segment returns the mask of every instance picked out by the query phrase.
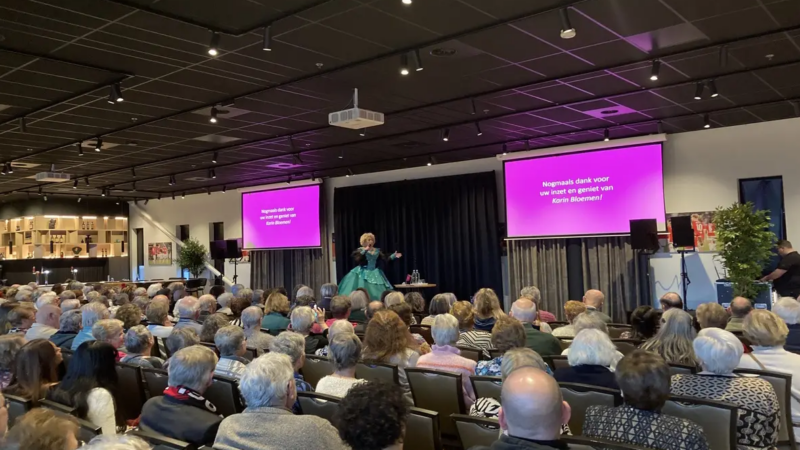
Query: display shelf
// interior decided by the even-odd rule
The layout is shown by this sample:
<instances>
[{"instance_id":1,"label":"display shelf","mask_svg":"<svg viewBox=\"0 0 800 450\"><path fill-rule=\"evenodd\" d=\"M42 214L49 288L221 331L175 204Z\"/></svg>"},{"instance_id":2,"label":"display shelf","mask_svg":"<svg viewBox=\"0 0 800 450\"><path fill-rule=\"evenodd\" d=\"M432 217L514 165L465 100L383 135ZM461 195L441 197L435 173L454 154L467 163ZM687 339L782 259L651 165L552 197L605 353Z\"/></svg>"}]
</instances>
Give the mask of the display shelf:
<instances>
[{"instance_id":1,"label":"display shelf","mask_svg":"<svg viewBox=\"0 0 800 450\"><path fill-rule=\"evenodd\" d=\"M0 220L0 257L5 259L60 258L68 259L75 258L128 256L128 219L124 217L94 216L61 216L46 215L42 216L29 216L4 220ZM49 251L51 239L53 243L53 252ZM122 251L122 242L125 242L125 251ZM76 256L75 248L79 249Z\"/></svg>"}]
</instances>

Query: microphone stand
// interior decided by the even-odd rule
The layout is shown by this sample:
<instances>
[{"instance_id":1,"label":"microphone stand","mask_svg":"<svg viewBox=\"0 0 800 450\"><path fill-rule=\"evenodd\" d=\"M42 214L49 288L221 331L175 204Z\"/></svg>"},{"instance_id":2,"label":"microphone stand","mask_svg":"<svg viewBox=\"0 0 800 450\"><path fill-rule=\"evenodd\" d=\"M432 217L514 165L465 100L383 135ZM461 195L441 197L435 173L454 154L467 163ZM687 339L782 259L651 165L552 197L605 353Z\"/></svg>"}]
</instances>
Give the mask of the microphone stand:
<instances>
[{"instance_id":1,"label":"microphone stand","mask_svg":"<svg viewBox=\"0 0 800 450\"><path fill-rule=\"evenodd\" d=\"M687 289L689 284L691 284L691 281L689 277L685 259L686 250L682 248L678 252L681 257L681 281L682 289L683 307L684 311L688 311L688 306Z\"/></svg>"}]
</instances>

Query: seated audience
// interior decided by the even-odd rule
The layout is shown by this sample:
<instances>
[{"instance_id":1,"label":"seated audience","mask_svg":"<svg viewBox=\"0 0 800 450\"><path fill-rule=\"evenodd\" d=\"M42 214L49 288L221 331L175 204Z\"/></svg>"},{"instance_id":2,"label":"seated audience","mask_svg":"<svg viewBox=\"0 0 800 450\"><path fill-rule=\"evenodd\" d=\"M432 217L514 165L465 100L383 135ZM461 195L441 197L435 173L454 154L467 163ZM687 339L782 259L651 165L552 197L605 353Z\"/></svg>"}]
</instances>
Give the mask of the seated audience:
<instances>
[{"instance_id":1,"label":"seated audience","mask_svg":"<svg viewBox=\"0 0 800 450\"><path fill-rule=\"evenodd\" d=\"M261 327L268 329L271 335L276 336L281 332L289 328L290 321L287 317L290 311L290 305L287 297L279 292L273 291L268 297L265 304L265 315L262 321Z\"/></svg>"},{"instance_id":2,"label":"seated audience","mask_svg":"<svg viewBox=\"0 0 800 450\"><path fill-rule=\"evenodd\" d=\"M678 293L674 292L667 292L660 298L659 302L662 310L665 312L672 308L683 309L683 301L681 297Z\"/></svg>"},{"instance_id":3,"label":"seated audience","mask_svg":"<svg viewBox=\"0 0 800 450\"><path fill-rule=\"evenodd\" d=\"M147 296L151 298L151 299L155 297L162 288L162 284L160 283L154 283L147 287Z\"/></svg>"},{"instance_id":4,"label":"seated audience","mask_svg":"<svg viewBox=\"0 0 800 450\"><path fill-rule=\"evenodd\" d=\"M537 321L547 323L556 321L555 315L549 312L540 310L541 298L541 292L537 287L533 286L522 287L520 294L520 298L525 298L532 301L535 304L537 312Z\"/></svg>"},{"instance_id":5,"label":"seated audience","mask_svg":"<svg viewBox=\"0 0 800 450\"><path fill-rule=\"evenodd\" d=\"M536 313L535 304L527 299L523 298L514 302L511 309L510 316L520 321L525 329L526 333L526 346L543 356L559 355L561 351L560 341L549 333L552 331L547 323L536 323Z\"/></svg>"},{"instance_id":6,"label":"seated audience","mask_svg":"<svg viewBox=\"0 0 800 450\"><path fill-rule=\"evenodd\" d=\"M620 358L615 346L607 334L595 329L587 329L582 331L573 339L568 356L569 367L557 369L554 373L555 379L559 382L578 383L610 388L617 390L618 386L611 368L616 366Z\"/></svg>"},{"instance_id":7,"label":"seated audience","mask_svg":"<svg viewBox=\"0 0 800 450\"><path fill-rule=\"evenodd\" d=\"M214 342L219 352L219 360L215 369L214 374L233 378L238 380L249 362L244 356L246 353L246 347L247 343L243 331L240 327L233 325L228 325L219 329L215 335Z\"/></svg>"},{"instance_id":8,"label":"seated audience","mask_svg":"<svg viewBox=\"0 0 800 450\"><path fill-rule=\"evenodd\" d=\"M630 317L631 325L631 331L626 331L621 334L619 338L626 339L634 339L644 341L653 338L657 332L660 324L661 314L658 310L649 306L638 306L633 312Z\"/></svg>"},{"instance_id":9,"label":"seated audience","mask_svg":"<svg viewBox=\"0 0 800 450\"><path fill-rule=\"evenodd\" d=\"M397 365L399 370L399 380L408 401L413 404L410 388L406 376L405 369L409 367L415 367L419 358L419 353L414 350L416 346L404 322L392 311L382 310L375 313L367 328L363 344L362 360Z\"/></svg>"},{"instance_id":10,"label":"seated audience","mask_svg":"<svg viewBox=\"0 0 800 450\"><path fill-rule=\"evenodd\" d=\"M239 292L241 296L237 296L232 300L230 308L231 310L231 319L230 324L235 326L242 327L241 320L241 315L246 308L251 305L252 291L248 289L244 289Z\"/></svg>"},{"instance_id":11,"label":"seated audience","mask_svg":"<svg viewBox=\"0 0 800 450\"><path fill-rule=\"evenodd\" d=\"M76 407L76 417L87 420L102 428L102 433L110 435L125 431L125 423L115 402L116 394L119 389L117 373L115 367L117 352L115 348L109 344L101 341L91 341L81 344L73 355L64 378L56 389L52 390L46 398L65 405Z\"/></svg>"},{"instance_id":12,"label":"seated audience","mask_svg":"<svg viewBox=\"0 0 800 450\"><path fill-rule=\"evenodd\" d=\"M426 302L423 296L418 292L412 291L405 294L404 298L406 303L408 303L412 308L412 313L415 315L424 315L426 307Z\"/></svg>"},{"instance_id":13,"label":"seated audience","mask_svg":"<svg viewBox=\"0 0 800 450\"><path fill-rule=\"evenodd\" d=\"M422 318L421 325L428 326L432 326L436 317L442 314L448 314L450 310L450 307L447 296L443 294L437 294L431 299L429 307L429 315Z\"/></svg>"},{"instance_id":14,"label":"seated audience","mask_svg":"<svg viewBox=\"0 0 800 450\"><path fill-rule=\"evenodd\" d=\"M390 308L395 305L400 304L405 302L403 294L397 291L385 291L386 295L381 297L384 298L383 302L386 308Z\"/></svg>"},{"instance_id":15,"label":"seated audience","mask_svg":"<svg viewBox=\"0 0 800 450\"><path fill-rule=\"evenodd\" d=\"M81 306L80 300L74 298L72 299L66 299L61 302L61 306L62 314L72 310L79 310ZM65 291L70 293L74 296L71 291Z\"/></svg>"},{"instance_id":16,"label":"seated audience","mask_svg":"<svg viewBox=\"0 0 800 450\"><path fill-rule=\"evenodd\" d=\"M409 329L413 320L413 315L411 306L404 302L396 304L388 308L390 310L396 313L406 325ZM418 333L410 333L417 346L415 349L422 356L431 352L431 348L423 336Z\"/></svg>"},{"instance_id":17,"label":"seated audience","mask_svg":"<svg viewBox=\"0 0 800 450\"><path fill-rule=\"evenodd\" d=\"M584 303L578 301L570 300L565 303L564 308L565 314L568 324L551 330L554 337L574 337L576 333L574 327L574 321L577 316L586 311L586 307Z\"/></svg>"},{"instance_id":18,"label":"seated audience","mask_svg":"<svg viewBox=\"0 0 800 450\"><path fill-rule=\"evenodd\" d=\"M347 320L351 313L351 302L348 296L337 296L339 295L333 297L329 303L330 312L333 318L326 320L326 323L329 327L335 320ZM353 323L354 328L358 323Z\"/></svg>"},{"instance_id":19,"label":"seated audience","mask_svg":"<svg viewBox=\"0 0 800 450\"><path fill-rule=\"evenodd\" d=\"M316 350L314 356L329 357L330 351L330 343L335 336L339 334L354 334L354 329L352 325L349 321L345 320L338 320L333 322L328 330L328 339L329 345L321 349Z\"/></svg>"},{"instance_id":20,"label":"seated audience","mask_svg":"<svg viewBox=\"0 0 800 450\"><path fill-rule=\"evenodd\" d=\"M129 329L126 333L124 339L124 343L127 355L121 358L119 362L147 368L163 369L164 360L158 357L151 356L153 345L154 347L154 338L147 328L142 325L138 325Z\"/></svg>"},{"instance_id":21,"label":"seated audience","mask_svg":"<svg viewBox=\"0 0 800 450\"><path fill-rule=\"evenodd\" d=\"M406 424L410 411L404 399L403 392L398 386L384 383L371 382L355 385L339 404L338 413L334 421L341 439L351 450L389 450L402 448L404 437L406 433Z\"/></svg>"},{"instance_id":22,"label":"seated audience","mask_svg":"<svg viewBox=\"0 0 800 450\"><path fill-rule=\"evenodd\" d=\"M602 406L590 406L586 411L583 429L584 436L660 450L708 450L709 446L701 427L688 420L659 413L670 394L670 373L668 364L659 355L641 350L636 350L619 361L616 371L617 382L621 390L624 404L618 407Z\"/></svg>"},{"instance_id":23,"label":"seated audience","mask_svg":"<svg viewBox=\"0 0 800 450\"><path fill-rule=\"evenodd\" d=\"M82 328L72 342L71 350L75 351L84 342L96 340L95 339L92 333L92 329L95 323L101 320L109 319L110 314L106 306L96 302L92 302L83 306L81 309L82 323Z\"/></svg>"},{"instance_id":24,"label":"seated audience","mask_svg":"<svg viewBox=\"0 0 800 450\"><path fill-rule=\"evenodd\" d=\"M360 340L355 334L349 333L340 333L332 337L329 346L329 359L334 368L334 373L324 377L318 381L315 392L340 397L344 397L352 387L364 381L355 378L356 366L361 358L362 345Z\"/></svg>"},{"instance_id":25,"label":"seated audience","mask_svg":"<svg viewBox=\"0 0 800 450\"><path fill-rule=\"evenodd\" d=\"M4 335L8 333L11 328L12 328L9 319L9 314L12 310L21 305L14 300L0 303L0 335Z\"/></svg>"},{"instance_id":26,"label":"seated audience","mask_svg":"<svg viewBox=\"0 0 800 450\"><path fill-rule=\"evenodd\" d=\"M681 309L672 308L662 314L662 325L655 336L643 344L640 348L658 354L669 363L698 366L698 362L693 349L693 341L696 335L692 322L692 317Z\"/></svg>"},{"instance_id":27,"label":"seated audience","mask_svg":"<svg viewBox=\"0 0 800 450\"><path fill-rule=\"evenodd\" d=\"M200 341L199 337L193 329L183 328L174 331L165 341L165 346L167 349L168 354L173 355L178 351L184 348L195 345L199 345L201 341ZM165 364L164 369L168 366Z\"/></svg>"},{"instance_id":28,"label":"seated audience","mask_svg":"<svg viewBox=\"0 0 800 450\"><path fill-rule=\"evenodd\" d=\"M325 347L328 343L327 338L322 334L316 334L311 332L312 326L317 323L322 330L326 330L328 327L324 319L324 313L320 310L313 310L307 306L301 306L296 308L292 311L290 319L293 331L303 336L305 340L305 353L314 354L317 350Z\"/></svg>"},{"instance_id":29,"label":"seated audience","mask_svg":"<svg viewBox=\"0 0 800 450\"><path fill-rule=\"evenodd\" d=\"M80 446L77 438L79 431L79 426L76 420L70 416L57 413L51 410L43 408L34 408L17 419L5 437L2 448L10 450L76 450Z\"/></svg>"},{"instance_id":30,"label":"seated audience","mask_svg":"<svg viewBox=\"0 0 800 450\"><path fill-rule=\"evenodd\" d=\"M370 300L369 294L361 290L352 291L349 296L351 303L351 313L348 319L350 322L365 323L368 321L367 311L365 311Z\"/></svg>"},{"instance_id":31,"label":"seated audience","mask_svg":"<svg viewBox=\"0 0 800 450\"><path fill-rule=\"evenodd\" d=\"M680 374L672 376L671 394L675 395L701 398L733 404L738 407L738 446L767 449L775 446L778 439L778 430L782 423L777 395L768 381L754 377L742 377L732 373L742 359L743 348L738 338L731 333L717 328L708 328L700 331L693 344L703 371L695 375ZM759 424L754 429L753 424Z\"/></svg>"},{"instance_id":32,"label":"seated audience","mask_svg":"<svg viewBox=\"0 0 800 450\"><path fill-rule=\"evenodd\" d=\"M8 334L14 334L25 335L35 322L35 318L36 310L32 307L23 304L13 308L8 314L7 317L10 327Z\"/></svg>"},{"instance_id":33,"label":"seated audience","mask_svg":"<svg viewBox=\"0 0 800 450\"><path fill-rule=\"evenodd\" d=\"M139 307L130 303L128 303L119 307L114 315L115 319L122 321L124 330L129 330L130 328L141 324L143 316L142 311Z\"/></svg>"},{"instance_id":34,"label":"seated audience","mask_svg":"<svg viewBox=\"0 0 800 450\"><path fill-rule=\"evenodd\" d=\"M750 341L753 347L752 352L741 356L738 364L738 368L754 369L788 374L792 375L791 415L793 424L800 424L800 403L798 399L800 391L800 355L785 350L787 335L791 336L791 331L777 314L764 310L753 310L745 319L743 324L745 337ZM800 426L796 425L794 431L796 439L800 439Z\"/></svg>"},{"instance_id":35,"label":"seated audience","mask_svg":"<svg viewBox=\"0 0 800 450\"><path fill-rule=\"evenodd\" d=\"M60 324L61 311L60 307L53 304L43 304L35 314L36 320L31 326L25 334L25 340L43 339L47 340L58 331Z\"/></svg>"},{"instance_id":36,"label":"seated audience","mask_svg":"<svg viewBox=\"0 0 800 450\"><path fill-rule=\"evenodd\" d=\"M174 326L174 328L178 329L186 327L194 329L199 335L202 330L202 325L197 322L199 315L199 309L198 300L194 297L188 296L179 300L176 304L175 308L177 311L179 317L178 321Z\"/></svg>"},{"instance_id":37,"label":"seated audience","mask_svg":"<svg viewBox=\"0 0 800 450\"><path fill-rule=\"evenodd\" d=\"M475 394L469 377L475 374L476 362L460 356L460 351L454 346L459 339L458 320L453 316L447 313L437 315L431 330L435 344L432 347L432 353L420 356L416 367L421 368L457 373L461 373L462 391L465 406L469 407L475 402Z\"/></svg>"},{"instance_id":38,"label":"seated audience","mask_svg":"<svg viewBox=\"0 0 800 450\"><path fill-rule=\"evenodd\" d=\"M208 294L206 294L199 297L198 302L198 311L199 309L198 323L203 323L207 317L215 313L217 308L217 301L215 297Z\"/></svg>"},{"instance_id":39,"label":"seated audience","mask_svg":"<svg viewBox=\"0 0 800 450\"><path fill-rule=\"evenodd\" d=\"M295 292L293 298L296 302L300 297L310 297L312 300L314 297L314 290L308 286L302 285L297 285L294 290Z\"/></svg>"},{"instance_id":40,"label":"seated audience","mask_svg":"<svg viewBox=\"0 0 800 450\"><path fill-rule=\"evenodd\" d=\"M529 449L544 450L569 448L565 443L559 442L563 424L568 423L571 415L571 408L563 399L560 388L555 380L545 372L533 367L522 367L510 373L503 383L501 394L502 407L499 412L499 422L502 432L499 439L489 447L473 447L473 450L488 450Z\"/></svg>"},{"instance_id":41,"label":"seated audience","mask_svg":"<svg viewBox=\"0 0 800 450\"><path fill-rule=\"evenodd\" d=\"M314 388L307 382L304 379L300 372L306 361L304 352L305 342L299 334L291 332L282 332L273 341L270 347L270 352L285 354L290 358L294 371L294 377L296 390L300 392L314 392ZM302 412L298 401L293 405L292 409L297 415Z\"/></svg>"},{"instance_id":42,"label":"seated audience","mask_svg":"<svg viewBox=\"0 0 800 450\"><path fill-rule=\"evenodd\" d=\"M79 448L82 450L151 450L151 445L143 439L133 435L118 435L112 436L98 435L92 439L89 443ZM157 449L162 450L162 446L156 446Z\"/></svg>"},{"instance_id":43,"label":"seated audience","mask_svg":"<svg viewBox=\"0 0 800 450\"><path fill-rule=\"evenodd\" d=\"M290 410L297 397L292 365L289 358L285 355L271 352L255 359L246 369L240 383L241 394L248 406L242 413L229 416L222 421L213 448L217 450L260 450L267 447L286 450L306 450L315 449L346 450L331 423L322 418L311 415L293 415Z\"/></svg>"},{"instance_id":44,"label":"seated audience","mask_svg":"<svg viewBox=\"0 0 800 450\"><path fill-rule=\"evenodd\" d=\"M451 308L451 314L458 320L460 336L456 344L459 346L465 346L482 350L484 357L488 358L489 354L488 350L492 348L490 332L474 330L474 316L473 307L471 303L467 301L457 301Z\"/></svg>"},{"instance_id":45,"label":"seated audience","mask_svg":"<svg viewBox=\"0 0 800 450\"><path fill-rule=\"evenodd\" d=\"M274 336L261 331L261 326L264 314L262 309L258 306L250 306L243 311L241 316L244 333L248 347L254 348L259 350L259 352L263 352L267 350Z\"/></svg>"},{"instance_id":46,"label":"seated audience","mask_svg":"<svg viewBox=\"0 0 800 450\"><path fill-rule=\"evenodd\" d=\"M743 331L743 323L744 319L753 309L752 303L749 299L742 297L735 297L728 308L731 317L725 329L726 331L735 332L739 332Z\"/></svg>"},{"instance_id":47,"label":"seated audience","mask_svg":"<svg viewBox=\"0 0 800 450\"><path fill-rule=\"evenodd\" d=\"M365 314L366 320L367 322L371 320L376 312L382 310L386 309L385 305L381 302L376 300L369 303L366 309ZM351 300L352 302L352 297Z\"/></svg>"},{"instance_id":48,"label":"seated audience","mask_svg":"<svg viewBox=\"0 0 800 450\"><path fill-rule=\"evenodd\" d=\"M223 327L230 325L229 317L221 313L216 313L206 318L201 327L201 331L199 335L201 342L213 343L217 332Z\"/></svg>"},{"instance_id":49,"label":"seated audience","mask_svg":"<svg viewBox=\"0 0 800 450\"><path fill-rule=\"evenodd\" d=\"M501 317L505 316L496 293L491 288L482 288L474 295L474 304L475 320L474 329L481 331L491 332L495 324L495 321Z\"/></svg>"},{"instance_id":50,"label":"seated audience","mask_svg":"<svg viewBox=\"0 0 800 450\"><path fill-rule=\"evenodd\" d=\"M96 322L92 327L92 334L95 339L96 340L110 344L118 351L118 359L124 357L126 352L124 345L124 335L123 324L121 321L114 319L107 319Z\"/></svg>"},{"instance_id":51,"label":"seated audience","mask_svg":"<svg viewBox=\"0 0 800 450\"><path fill-rule=\"evenodd\" d=\"M333 283L326 283L321 286L320 291L320 295L321 299L318 306L323 309L328 310L331 308L331 302L332 298L338 295L338 286Z\"/></svg>"},{"instance_id":52,"label":"seated audience","mask_svg":"<svg viewBox=\"0 0 800 450\"><path fill-rule=\"evenodd\" d=\"M772 311L780 317L786 323L788 334L784 345L795 348L800 348L800 302L791 297L782 297L772 306Z\"/></svg>"},{"instance_id":53,"label":"seated audience","mask_svg":"<svg viewBox=\"0 0 800 450\"><path fill-rule=\"evenodd\" d=\"M212 350L198 345L192 345L176 351L170 359L168 371L168 387L163 396L155 396L150 398L143 407L140 419L141 430L157 433L175 439L187 442L196 446L211 446L216 438L218 429L222 419L213 403L209 402L203 395L213 382L213 378L217 357ZM171 335L168 341L180 334ZM191 331L181 329L181 333Z\"/></svg>"},{"instance_id":54,"label":"seated audience","mask_svg":"<svg viewBox=\"0 0 800 450\"><path fill-rule=\"evenodd\" d=\"M60 323L59 330L51 336L49 340L54 343L57 347L64 349L70 349L75 338L81 330L82 314L80 309L68 311L62 314L59 320Z\"/></svg>"},{"instance_id":55,"label":"seated audience","mask_svg":"<svg viewBox=\"0 0 800 450\"><path fill-rule=\"evenodd\" d=\"M502 355L487 361L479 361L476 367L476 375L483 376L501 376L501 366L503 359L503 354L511 349L525 347L526 339L525 329L520 321L507 316L505 316L497 320L491 334L492 338L492 346Z\"/></svg>"},{"instance_id":56,"label":"seated audience","mask_svg":"<svg viewBox=\"0 0 800 450\"><path fill-rule=\"evenodd\" d=\"M228 316L232 316L232 312L230 306L234 297L233 293L226 293L224 292L219 295L216 298L217 303L219 304L219 308L216 312L224 314Z\"/></svg>"},{"instance_id":57,"label":"seated audience","mask_svg":"<svg viewBox=\"0 0 800 450\"><path fill-rule=\"evenodd\" d=\"M109 308L109 312L114 316L115 316L117 309L122 306L128 304L130 300L128 294L124 293L120 293L111 295L112 304Z\"/></svg>"},{"instance_id":58,"label":"seated audience","mask_svg":"<svg viewBox=\"0 0 800 450\"><path fill-rule=\"evenodd\" d=\"M40 399L45 398L50 389L58 384L58 366L63 361L60 348L45 339L38 339L28 342L17 351L13 367L14 378L11 384L4 390L5 394L13 395L32 400L36 404Z\"/></svg>"},{"instance_id":59,"label":"seated audience","mask_svg":"<svg viewBox=\"0 0 800 450\"><path fill-rule=\"evenodd\" d=\"M173 332L173 325L168 316L168 304L165 302L154 301L149 303L146 309L147 327L154 337L165 339Z\"/></svg>"},{"instance_id":60,"label":"seated audience","mask_svg":"<svg viewBox=\"0 0 800 450\"><path fill-rule=\"evenodd\" d=\"M549 366L545 363L541 356L532 350L524 347L510 349L504 353L500 369L500 377L503 382L513 371L523 367L532 367L551 373ZM470 408L469 415L478 417L497 418L501 406L498 400L491 398L480 397L476 401Z\"/></svg>"},{"instance_id":61,"label":"seated audience","mask_svg":"<svg viewBox=\"0 0 800 450\"><path fill-rule=\"evenodd\" d=\"M213 296L218 299L219 296L225 293L225 287L221 285L212 285L209 290L209 294Z\"/></svg>"},{"instance_id":62,"label":"seated audience","mask_svg":"<svg viewBox=\"0 0 800 450\"><path fill-rule=\"evenodd\" d=\"M17 335L2 335L0 338L0 390L4 391L13 381L15 367L16 357L19 351L26 342L23 336Z\"/></svg>"},{"instance_id":63,"label":"seated audience","mask_svg":"<svg viewBox=\"0 0 800 450\"><path fill-rule=\"evenodd\" d=\"M612 321L610 317L603 312L603 307L605 298L603 293L601 291L594 289L589 289L585 294L583 298L583 302L586 306L587 310L597 312L605 323L611 323Z\"/></svg>"},{"instance_id":64,"label":"seated audience","mask_svg":"<svg viewBox=\"0 0 800 450\"><path fill-rule=\"evenodd\" d=\"M729 316L727 312L719 303L713 302L700 304L695 312L695 319L700 329L711 328L711 327L725 329L729 320Z\"/></svg>"}]
</instances>

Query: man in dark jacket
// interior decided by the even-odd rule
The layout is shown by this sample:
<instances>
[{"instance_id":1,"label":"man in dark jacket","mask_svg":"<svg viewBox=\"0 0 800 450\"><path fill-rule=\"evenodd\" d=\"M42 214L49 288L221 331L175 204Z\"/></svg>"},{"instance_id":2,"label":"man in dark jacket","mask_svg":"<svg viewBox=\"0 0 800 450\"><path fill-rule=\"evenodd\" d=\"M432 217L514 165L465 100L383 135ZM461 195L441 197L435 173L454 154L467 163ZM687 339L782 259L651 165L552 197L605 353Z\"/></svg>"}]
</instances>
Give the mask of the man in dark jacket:
<instances>
[{"instance_id":1,"label":"man in dark jacket","mask_svg":"<svg viewBox=\"0 0 800 450\"><path fill-rule=\"evenodd\" d=\"M562 351L559 340L550 333L540 331L538 326L533 326L536 319L536 306L532 301L526 298L521 298L513 303L510 315L522 323L526 333L526 347L535 351L543 357L556 355L560 355Z\"/></svg>"},{"instance_id":2,"label":"man in dark jacket","mask_svg":"<svg viewBox=\"0 0 800 450\"><path fill-rule=\"evenodd\" d=\"M212 350L198 345L194 345L177 351L171 358L169 364L169 386L162 396L150 398L143 407L140 422L140 426L143 430L153 432L198 446L212 446L223 417L216 412L216 407L202 396L212 383L217 357Z\"/></svg>"},{"instance_id":3,"label":"man in dark jacket","mask_svg":"<svg viewBox=\"0 0 800 450\"><path fill-rule=\"evenodd\" d=\"M80 332L82 319L81 311L79 310L71 310L62 314L59 320L59 329L57 332L50 336L49 340L55 344L59 348L71 349L72 343L78 332Z\"/></svg>"}]
</instances>

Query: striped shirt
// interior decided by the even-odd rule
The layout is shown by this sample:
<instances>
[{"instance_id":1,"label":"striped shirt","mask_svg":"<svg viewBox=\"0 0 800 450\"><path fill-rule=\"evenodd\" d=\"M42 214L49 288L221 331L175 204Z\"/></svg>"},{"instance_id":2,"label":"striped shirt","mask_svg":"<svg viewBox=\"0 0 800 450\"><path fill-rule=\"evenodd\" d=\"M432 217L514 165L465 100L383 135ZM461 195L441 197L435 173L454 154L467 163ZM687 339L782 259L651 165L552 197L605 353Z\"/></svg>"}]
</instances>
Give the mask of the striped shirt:
<instances>
[{"instance_id":1,"label":"striped shirt","mask_svg":"<svg viewBox=\"0 0 800 450\"><path fill-rule=\"evenodd\" d=\"M458 346L464 346L484 350L483 353L486 358L490 357L488 350L493 348L491 341L491 334L490 332L475 330L468 331L462 331L459 339L456 344Z\"/></svg>"}]
</instances>

